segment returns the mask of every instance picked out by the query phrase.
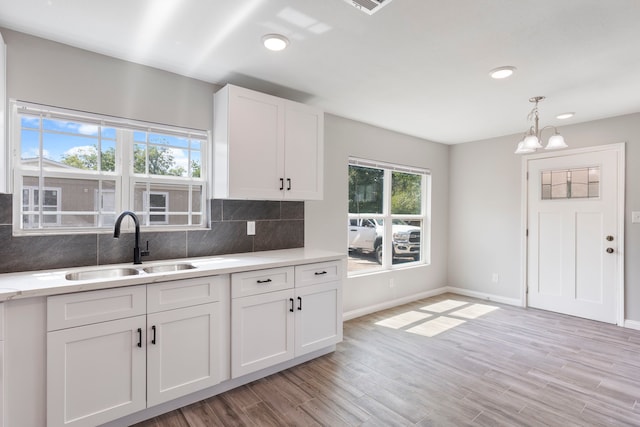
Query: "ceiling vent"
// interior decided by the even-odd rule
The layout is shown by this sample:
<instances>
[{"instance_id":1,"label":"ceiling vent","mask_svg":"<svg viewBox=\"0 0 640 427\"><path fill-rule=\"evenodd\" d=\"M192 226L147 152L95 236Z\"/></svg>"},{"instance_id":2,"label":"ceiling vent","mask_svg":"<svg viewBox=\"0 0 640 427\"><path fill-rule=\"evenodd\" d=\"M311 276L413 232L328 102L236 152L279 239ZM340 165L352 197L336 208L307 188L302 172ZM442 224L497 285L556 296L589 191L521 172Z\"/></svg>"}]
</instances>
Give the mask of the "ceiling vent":
<instances>
[{"instance_id":1,"label":"ceiling vent","mask_svg":"<svg viewBox=\"0 0 640 427\"><path fill-rule=\"evenodd\" d=\"M393 0L344 0L348 3L352 5L358 9L370 15L376 12Z\"/></svg>"}]
</instances>

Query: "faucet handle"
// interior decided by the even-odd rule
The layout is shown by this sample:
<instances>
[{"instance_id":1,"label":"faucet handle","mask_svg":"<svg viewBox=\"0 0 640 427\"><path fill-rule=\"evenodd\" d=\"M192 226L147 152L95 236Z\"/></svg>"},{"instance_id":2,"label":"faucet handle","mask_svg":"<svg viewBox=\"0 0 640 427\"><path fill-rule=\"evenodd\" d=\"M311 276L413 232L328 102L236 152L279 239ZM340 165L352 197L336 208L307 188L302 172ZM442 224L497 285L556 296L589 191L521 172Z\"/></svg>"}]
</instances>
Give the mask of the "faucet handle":
<instances>
[{"instance_id":1,"label":"faucet handle","mask_svg":"<svg viewBox=\"0 0 640 427\"><path fill-rule=\"evenodd\" d=\"M150 255L149 248L149 242L147 239L146 244L146 249L142 251L140 251L140 256L148 256Z\"/></svg>"}]
</instances>

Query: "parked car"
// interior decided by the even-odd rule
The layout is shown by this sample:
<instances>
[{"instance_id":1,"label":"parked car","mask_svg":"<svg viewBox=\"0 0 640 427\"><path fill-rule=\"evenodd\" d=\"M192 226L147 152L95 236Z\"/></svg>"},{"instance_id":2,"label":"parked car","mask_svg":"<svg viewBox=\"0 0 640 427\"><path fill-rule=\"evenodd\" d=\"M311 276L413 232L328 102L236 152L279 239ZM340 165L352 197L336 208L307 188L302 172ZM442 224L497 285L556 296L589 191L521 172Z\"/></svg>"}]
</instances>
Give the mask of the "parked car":
<instances>
[{"instance_id":1,"label":"parked car","mask_svg":"<svg viewBox=\"0 0 640 427\"><path fill-rule=\"evenodd\" d=\"M375 253L376 259L378 263L382 263L382 242L384 230L382 220L373 218L363 218L359 219L350 219L348 224L349 236L349 251L362 251ZM411 257L415 260L419 260L420 254L420 228L408 224L402 220L394 219L392 226L392 242L393 258Z\"/></svg>"}]
</instances>

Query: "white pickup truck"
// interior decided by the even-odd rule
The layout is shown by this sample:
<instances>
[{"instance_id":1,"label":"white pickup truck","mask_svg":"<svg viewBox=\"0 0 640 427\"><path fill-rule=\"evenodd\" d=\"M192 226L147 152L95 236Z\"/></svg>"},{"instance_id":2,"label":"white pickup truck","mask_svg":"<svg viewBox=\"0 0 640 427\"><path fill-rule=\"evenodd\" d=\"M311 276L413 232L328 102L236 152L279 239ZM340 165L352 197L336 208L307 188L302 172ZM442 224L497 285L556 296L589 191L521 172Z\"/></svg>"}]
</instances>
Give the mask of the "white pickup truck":
<instances>
[{"instance_id":1,"label":"white pickup truck","mask_svg":"<svg viewBox=\"0 0 640 427\"><path fill-rule=\"evenodd\" d=\"M362 219L350 219L348 224L349 236L349 251L358 251L375 252L377 262L382 264L382 245L383 227L381 219L368 218ZM393 258L399 258L410 257L416 260L420 260L420 228L408 224L402 220L394 219L392 227Z\"/></svg>"}]
</instances>

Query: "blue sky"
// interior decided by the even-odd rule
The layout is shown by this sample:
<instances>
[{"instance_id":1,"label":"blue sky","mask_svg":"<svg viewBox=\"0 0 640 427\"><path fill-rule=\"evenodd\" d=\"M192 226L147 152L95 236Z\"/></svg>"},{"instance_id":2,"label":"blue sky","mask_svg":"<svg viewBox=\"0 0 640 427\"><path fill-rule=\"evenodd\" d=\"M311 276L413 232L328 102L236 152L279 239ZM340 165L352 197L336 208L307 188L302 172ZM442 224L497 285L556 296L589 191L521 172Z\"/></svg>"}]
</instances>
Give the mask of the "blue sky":
<instances>
[{"instance_id":1,"label":"blue sky","mask_svg":"<svg viewBox=\"0 0 640 427\"><path fill-rule=\"evenodd\" d=\"M80 152L92 151L100 140L103 151L116 146L116 128L100 127L95 125L43 118L25 116L21 118L21 158L34 158L39 156L40 123L42 119L43 139L43 157L55 161L61 161L66 154L72 154ZM176 166L182 166L186 171L188 164L188 150L190 141L192 150L197 150L201 149L199 141L176 136L155 134L142 131L134 131L134 140L138 143L146 143L148 138L149 143L169 147L174 158ZM192 160L200 161L200 151L191 151Z\"/></svg>"}]
</instances>

